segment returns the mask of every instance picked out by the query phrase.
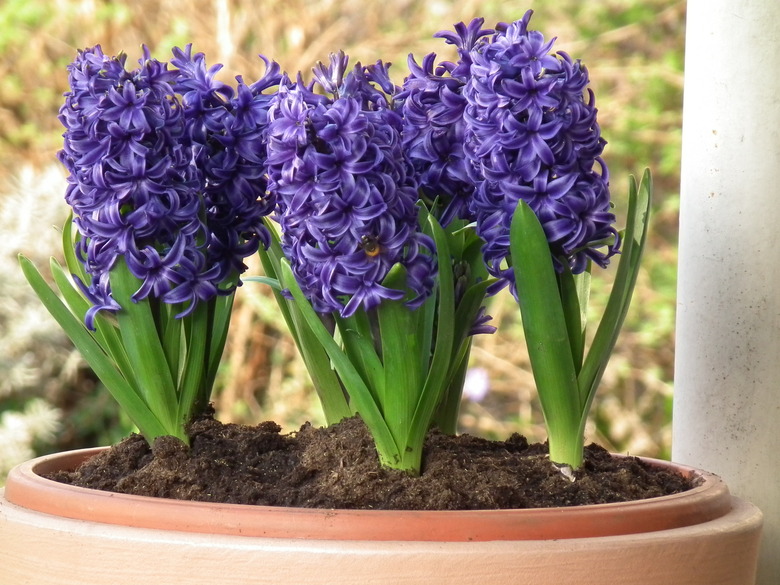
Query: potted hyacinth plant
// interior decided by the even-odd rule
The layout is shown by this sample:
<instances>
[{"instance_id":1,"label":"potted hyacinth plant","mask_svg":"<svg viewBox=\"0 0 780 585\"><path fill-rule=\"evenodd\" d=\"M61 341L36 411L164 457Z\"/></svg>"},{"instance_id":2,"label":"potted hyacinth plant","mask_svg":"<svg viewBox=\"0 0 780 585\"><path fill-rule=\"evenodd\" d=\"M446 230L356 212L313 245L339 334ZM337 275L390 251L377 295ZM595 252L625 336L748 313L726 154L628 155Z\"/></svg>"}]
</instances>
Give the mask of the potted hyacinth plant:
<instances>
[{"instance_id":1,"label":"potted hyacinth plant","mask_svg":"<svg viewBox=\"0 0 780 585\"><path fill-rule=\"evenodd\" d=\"M432 426L454 433L472 335L493 332L485 312L484 298L508 285L518 302L548 431L551 461L578 469L583 461L584 426L589 408L627 310L645 242L650 186L649 174L629 188L629 218L619 272L602 322L586 358L585 331L591 265L605 267L621 245L609 196L607 171L600 157L603 148L593 99L582 99L588 71L565 55L552 55L541 34L527 31L528 15L490 41L480 19L442 36L459 50L459 63L435 64L432 53L419 66L413 59L403 88L393 86L384 63L349 70L344 54L332 55L330 65L315 68L315 90L303 82L281 87L270 109L267 140L269 192L276 194L281 239L261 251L266 273L319 392L329 423L358 412L370 429L383 464L419 474L424 438ZM494 64L523 57L522 66L508 72Z\"/></svg>"},{"instance_id":2,"label":"potted hyacinth plant","mask_svg":"<svg viewBox=\"0 0 780 585\"><path fill-rule=\"evenodd\" d=\"M235 92L211 95L213 111L189 98L193 94L200 97L202 71L190 53L176 49L174 60L185 67L175 72L145 52L138 69L126 71L126 56L108 57L97 47L81 52L69 69L71 87L59 116L66 129L60 159L69 174L65 198L73 212L63 231L64 268L52 259L51 272L58 294L25 257L20 259L23 271L39 296L107 388L149 442L160 436L172 436L188 442L185 424L206 410L226 340L234 292L246 267L242 261L270 240L262 220L274 207L266 195L260 140L265 121L265 105L272 97L263 93L281 79L277 64L270 65L265 77L248 87L241 79Z\"/></svg>"},{"instance_id":3,"label":"potted hyacinth plant","mask_svg":"<svg viewBox=\"0 0 780 585\"><path fill-rule=\"evenodd\" d=\"M234 298L243 280L269 286L306 365L330 426L358 417L368 430L381 467L408 478L425 475L426 437L434 429L453 435L473 337L493 332L485 307L490 296L508 291L517 301L549 437L547 461L572 483L583 466L585 420L627 311L647 236L650 175L629 182L625 230L618 232L588 70L529 27L531 11L515 22L486 29L482 18L437 35L455 50L456 59L410 58L408 76L397 86L386 63L352 66L343 52L316 66L311 81L289 76L267 59L265 76L249 84L239 77L234 88L217 80L218 66L209 67L203 55L176 48L166 65L145 52L138 68L128 71L125 56L109 57L98 46L80 52L70 68L70 90L61 111L66 145L59 156L69 173L66 199L74 212L62 233L66 264L51 263L52 284L31 263L21 257L22 270L44 303L151 446L193 443L191 424L205 414L223 350ZM584 574L596 581L630 582L626 570L647 576L646 583L744 583L754 569L761 515L748 505L731 499L723 483L709 473L648 461L643 467L670 469L686 478L691 489L642 502L540 510L491 510L459 512L277 508L272 506L242 506L108 494L39 479L41 475L86 460L97 451L77 453L66 462L30 464L9 477L2 526L13 526L22 557L25 538L47 543L62 556L35 582L17 563L0 569L29 583L61 579L78 547L107 546L69 583L116 583L171 576L166 582L343 583L581 583ZM586 328L591 269L618 263L607 305L593 334ZM60 525L35 531L53 504L66 502ZM245 258L258 253L263 275L246 276ZM135 553L150 556L149 567L131 561ZM129 575L117 581L116 567L131 566Z\"/></svg>"}]
</instances>

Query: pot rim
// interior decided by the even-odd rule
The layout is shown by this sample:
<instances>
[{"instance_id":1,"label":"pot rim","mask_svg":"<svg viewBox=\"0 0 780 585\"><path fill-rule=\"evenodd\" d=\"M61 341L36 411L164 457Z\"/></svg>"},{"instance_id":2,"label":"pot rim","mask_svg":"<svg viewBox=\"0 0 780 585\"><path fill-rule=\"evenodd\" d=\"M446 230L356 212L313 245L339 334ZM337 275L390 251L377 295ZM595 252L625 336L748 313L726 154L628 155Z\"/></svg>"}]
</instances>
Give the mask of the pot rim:
<instances>
[{"instance_id":1,"label":"pot rim","mask_svg":"<svg viewBox=\"0 0 780 585\"><path fill-rule=\"evenodd\" d=\"M625 535L687 527L720 518L731 510L731 499L727 486L717 475L690 467L656 459L640 458L644 463L677 471L698 483L688 491L655 498L625 502L567 507L500 510L414 511L402 510L364 510L293 508L187 501L123 494L72 486L44 478L41 474L74 469L83 461L108 447L63 452L35 458L13 468L6 479L5 497L10 503L29 509L66 518L137 527L188 532L283 538L301 538L335 540L435 541L548 540Z\"/></svg>"}]
</instances>

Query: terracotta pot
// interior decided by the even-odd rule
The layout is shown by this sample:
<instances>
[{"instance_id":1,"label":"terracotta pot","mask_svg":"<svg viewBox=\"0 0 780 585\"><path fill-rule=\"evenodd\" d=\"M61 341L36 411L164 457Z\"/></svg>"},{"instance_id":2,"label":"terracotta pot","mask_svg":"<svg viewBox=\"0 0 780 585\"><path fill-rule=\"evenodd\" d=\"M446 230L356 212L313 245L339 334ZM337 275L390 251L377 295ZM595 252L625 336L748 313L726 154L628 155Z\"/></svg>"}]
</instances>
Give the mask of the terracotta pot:
<instances>
[{"instance_id":1,"label":"terracotta pot","mask_svg":"<svg viewBox=\"0 0 780 585\"><path fill-rule=\"evenodd\" d=\"M716 475L651 459L653 465L672 466L700 482L687 493L634 502L569 508L461 512L322 510L213 504L140 497L76 488L44 479L38 475L58 469L71 469L98 450L92 449L42 457L19 466L10 473L0 505L0 583L80 585L201 584L328 584L351 585L444 584L583 585L591 583L687 585L701 584L744 585L754 583L762 514L752 505L731 496L725 484Z\"/></svg>"}]
</instances>

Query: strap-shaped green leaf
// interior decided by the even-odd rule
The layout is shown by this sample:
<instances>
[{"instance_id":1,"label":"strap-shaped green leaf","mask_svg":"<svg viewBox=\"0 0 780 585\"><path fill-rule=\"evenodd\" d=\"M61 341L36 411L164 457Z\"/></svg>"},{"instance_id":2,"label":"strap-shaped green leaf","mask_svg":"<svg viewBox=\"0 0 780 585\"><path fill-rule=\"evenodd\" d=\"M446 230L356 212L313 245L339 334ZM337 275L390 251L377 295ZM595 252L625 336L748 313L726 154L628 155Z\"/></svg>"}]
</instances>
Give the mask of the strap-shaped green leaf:
<instances>
[{"instance_id":1,"label":"strap-shaped green leaf","mask_svg":"<svg viewBox=\"0 0 780 585\"><path fill-rule=\"evenodd\" d=\"M186 345L185 358L181 375L181 381L178 386L179 394L177 402L177 419L182 424L189 422L192 416L196 414L197 409L205 409L208 403L203 401L204 379L206 377L207 345L209 337L211 310L210 303L200 302L191 314L175 321L172 325L177 326L183 331Z\"/></svg>"},{"instance_id":2,"label":"strap-shaped green leaf","mask_svg":"<svg viewBox=\"0 0 780 585\"><path fill-rule=\"evenodd\" d=\"M385 300L376 309L379 323L382 348L382 360L385 378L385 393L382 407L385 420L402 453L409 437L409 428L412 423L412 417L422 391L424 375L420 370L419 356L422 349L419 345L417 317L417 312L409 310L403 300ZM396 289L403 289L406 285L406 271L400 264L393 267L383 282L384 286Z\"/></svg>"},{"instance_id":3,"label":"strap-shaped green leaf","mask_svg":"<svg viewBox=\"0 0 780 585\"><path fill-rule=\"evenodd\" d=\"M457 432L458 417L464 382L472 343L471 332L480 309L485 301L486 292L490 285L494 283L496 279L489 279L480 281L468 288L458 304L453 320L455 327L453 333L452 354L449 360L449 368L447 374L442 398L437 410L435 424L442 432L453 434Z\"/></svg>"},{"instance_id":4,"label":"strap-shaped green leaf","mask_svg":"<svg viewBox=\"0 0 780 585\"><path fill-rule=\"evenodd\" d=\"M345 387L349 389L349 395L355 412L359 413L371 431L381 460L387 465L396 466L401 460L401 453L370 391L347 357L320 320L298 285L287 261L283 260L280 264L280 281L285 288L289 290L294 299L300 318L308 325L309 333L315 337L329 358Z\"/></svg>"},{"instance_id":5,"label":"strap-shaped green leaf","mask_svg":"<svg viewBox=\"0 0 780 585\"><path fill-rule=\"evenodd\" d=\"M230 325L235 293L218 296L211 301L209 307L210 311L209 322L210 333L206 356L207 364L207 375L202 384L200 401L206 404L210 396L224 351Z\"/></svg>"},{"instance_id":6,"label":"strap-shaped green leaf","mask_svg":"<svg viewBox=\"0 0 780 585\"><path fill-rule=\"evenodd\" d=\"M160 342L165 353L164 358L167 364L173 380L174 387L180 388L184 374L184 362L187 351L181 319L176 317L184 308L180 305L171 305L156 299L150 301L150 306L159 334ZM200 343L205 343L208 338L205 334Z\"/></svg>"},{"instance_id":7,"label":"strap-shaped green leaf","mask_svg":"<svg viewBox=\"0 0 780 585\"><path fill-rule=\"evenodd\" d=\"M385 399L385 372L383 364L376 350L367 314L363 311L359 311L349 318L335 317L345 352L361 376L371 393L376 404L380 405L380 411Z\"/></svg>"},{"instance_id":8,"label":"strap-shaped green leaf","mask_svg":"<svg viewBox=\"0 0 780 585\"><path fill-rule=\"evenodd\" d=\"M630 178L627 222L618 267L612 289L605 310L578 378L579 390L583 413L587 414L615 344L628 310L637 278L646 241L652 193L652 181L649 169L645 171L638 187L634 177Z\"/></svg>"},{"instance_id":9,"label":"strap-shaped green leaf","mask_svg":"<svg viewBox=\"0 0 780 585\"><path fill-rule=\"evenodd\" d=\"M266 276L251 276L243 279L244 282L251 282L255 283L264 284L270 287L276 292L281 292L282 290L281 286L277 279Z\"/></svg>"},{"instance_id":10,"label":"strap-shaped green leaf","mask_svg":"<svg viewBox=\"0 0 780 585\"><path fill-rule=\"evenodd\" d=\"M296 303L282 295L283 285L280 278L282 261L284 257L277 232L273 224L265 217L264 222L269 231L271 239L267 249L260 249L259 254L265 275L269 280L277 305L287 325L289 331L300 353L319 398L328 424L334 424L354 414L354 410L349 403L338 377L331 366L329 357L303 317ZM274 287L274 282L279 284Z\"/></svg>"},{"instance_id":11,"label":"strap-shaped green leaf","mask_svg":"<svg viewBox=\"0 0 780 585\"><path fill-rule=\"evenodd\" d=\"M152 438L167 434L166 426L157 418L156 414L121 374L104 351L86 328L81 317L74 315L71 311L47 283L30 260L20 255L19 259L22 270L29 283L43 304L74 344L88 364L134 423L145 436Z\"/></svg>"},{"instance_id":12,"label":"strap-shaped green leaf","mask_svg":"<svg viewBox=\"0 0 780 585\"><path fill-rule=\"evenodd\" d=\"M264 218L263 222L269 233L270 242L267 248L261 247L258 253L265 273L265 278L269 279L268 283L271 287L278 307L281 312L290 332L299 348L301 347L297 337L298 333L295 327L290 311L292 306L282 294L282 286L280 282L281 261L284 257L278 233L274 225L268 218ZM262 277L253 277L251 280L257 279L262 282Z\"/></svg>"},{"instance_id":13,"label":"strap-shaped green leaf","mask_svg":"<svg viewBox=\"0 0 780 585\"><path fill-rule=\"evenodd\" d=\"M577 275L572 274L571 269L567 266L557 275L561 300L566 322L576 372L579 373L583 363L586 337L587 313L591 277L589 264L588 269Z\"/></svg>"},{"instance_id":14,"label":"strap-shaped green leaf","mask_svg":"<svg viewBox=\"0 0 780 585\"><path fill-rule=\"evenodd\" d=\"M71 211L63 226L62 235L63 252L66 264L69 271L80 279L85 285L89 285L91 280L83 265L78 259L76 255L76 245L82 237L77 231L74 235L73 228L73 215Z\"/></svg>"},{"instance_id":15,"label":"strap-shaped green leaf","mask_svg":"<svg viewBox=\"0 0 780 585\"><path fill-rule=\"evenodd\" d=\"M84 324L85 316L93 306L55 258L50 261L51 272L59 294L52 288L42 289L40 273L25 259L20 259L22 266L45 305L56 317L93 369L128 415L150 442L159 435L174 435L186 441L184 425L197 408L206 407L224 346L231 312L233 295L222 295L197 306L193 315L183 318L176 318L184 307L167 304L157 299L146 299L134 304L131 297L142 283L131 274L124 259L119 259L110 276L112 296L123 308L116 315L99 312L94 319L95 331L88 331ZM72 215L63 226L62 242L67 267L74 279L78 279L86 286L90 286L91 278L76 254L81 235L74 231Z\"/></svg>"},{"instance_id":16,"label":"strap-shaped green leaf","mask_svg":"<svg viewBox=\"0 0 780 585\"><path fill-rule=\"evenodd\" d=\"M418 399L411 424L408 445L415 445L421 450L427 433L434 417L434 413L441 402L448 383L456 341L455 330L458 325L452 318L455 314L455 303L451 253L446 234L436 219L429 215L427 219L427 231L433 238L436 248L438 268L438 281L434 292L436 297L427 299L431 303L435 302L437 307L436 324L433 352L424 385ZM433 318L432 314L427 318Z\"/></svg>"},{"instance_id":17,"label":"strap-shaped green leaf","mask_svg":"<svg viewBox=\"0 0 780 585\"><path fill-rule=\"evenodd\" d=\"M187 441L182 424L177 420L178 400L176 388L160 338L160 332L157 327L148 299L135 302L131 298L140 286L140 280L131 274L124 258L120 257L111 271L110 280L114 300L123 308L116 313L122 341L130 361L133 366L146 401L167 428L169 434Z\"/></svg>"},{"instance_id":18,"label":"strap-shaped green leaf","mask_svg":"<svg viewBox=\"0 0 780 585\"><path fill-rule=\"evenodd\" d=\"M532 209L521 199L514 213L510 229L510 248L517 293L530 360L548 431L551 459L556 462L579 466L582 459L582 452L577 453L577 435L580 418L577 378L566 321L561 302L555 270L547 239L540 223Z\"/></svg>"},{"instance_id":19,"label":"strap-shaped green leaf","mask_svg":"<svg viewBox=\"0 0 780 585\"><path fill-rule=\"evenodd\" d=\"M95 320L95 331L90 334L110 358L130 385L137 389L134 371L129 361L115 324L110 320L98 315ZM61 266L56 259L51 258L50 267L53 279L63 298L70 308L71 312L83 323L87 312L91 305L73 285Z\"/></svg>"}]
</instances>

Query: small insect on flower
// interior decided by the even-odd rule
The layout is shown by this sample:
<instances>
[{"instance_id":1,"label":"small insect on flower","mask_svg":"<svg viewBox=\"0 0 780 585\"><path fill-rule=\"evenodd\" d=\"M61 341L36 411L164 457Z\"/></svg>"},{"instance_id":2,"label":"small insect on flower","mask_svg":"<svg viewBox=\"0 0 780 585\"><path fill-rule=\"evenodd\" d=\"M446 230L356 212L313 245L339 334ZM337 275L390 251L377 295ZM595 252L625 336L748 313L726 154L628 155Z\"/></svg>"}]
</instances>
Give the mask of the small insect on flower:
<instances>
[{"instance_id":1,"label":"small insect on flower","mask_svg":"<svg viewBox=\"0 0 780 585\"><path fill-rule=\"evenodd\" d=\"M376 236L370 235L362 235L361 238L360 248L365 252L368 257L375 257L379 255L381 251L381 247Z\"/></svg>"}]
</instances>

